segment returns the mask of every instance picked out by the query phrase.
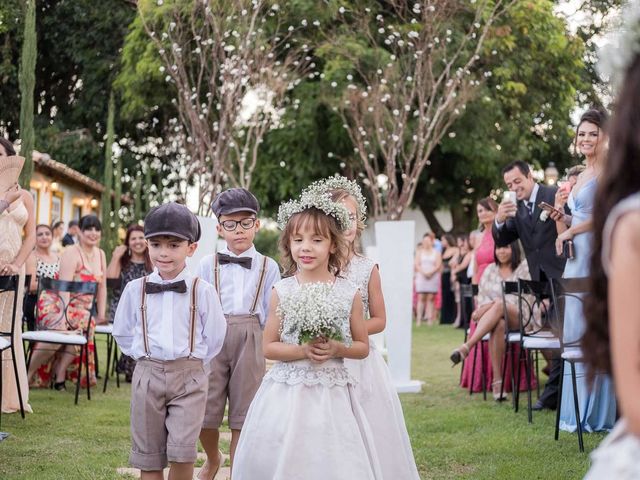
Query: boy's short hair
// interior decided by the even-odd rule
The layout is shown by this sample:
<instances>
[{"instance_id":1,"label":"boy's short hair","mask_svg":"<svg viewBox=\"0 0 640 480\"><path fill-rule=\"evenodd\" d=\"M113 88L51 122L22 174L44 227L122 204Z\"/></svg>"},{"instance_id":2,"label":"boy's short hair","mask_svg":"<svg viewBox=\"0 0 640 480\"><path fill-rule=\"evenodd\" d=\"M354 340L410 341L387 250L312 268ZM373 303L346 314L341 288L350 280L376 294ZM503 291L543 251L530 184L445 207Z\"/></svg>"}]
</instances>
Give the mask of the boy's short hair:
<instances>
[{"instance_id":1,"label":"boy's short hair","mask_svg":"<svg viewBox=\"0 0 640 480\"><path fill-rule=\"evenodd\" d=\"M212 205L212 209L215 215L218 219L223 215L228 215L240 212L248 212L257 215L260 209L259 203L256 197L249 191L243 188L231 188L220 193L215 199Z\"/></svg>"},{"instance_id":2,"label":"boy's short hair","mask_svg":"<svg viewBox=\"0 0 640 480\"><path fill-rule=\"evenodd\" d=\"M201 234L201 228L197 217L184 205L174 202L170 202L151 209L145 218L144 225L144 234L147 239L154 237L161 236L175 237L193 243L199 241Z\"/></svg>"}]
</instances>

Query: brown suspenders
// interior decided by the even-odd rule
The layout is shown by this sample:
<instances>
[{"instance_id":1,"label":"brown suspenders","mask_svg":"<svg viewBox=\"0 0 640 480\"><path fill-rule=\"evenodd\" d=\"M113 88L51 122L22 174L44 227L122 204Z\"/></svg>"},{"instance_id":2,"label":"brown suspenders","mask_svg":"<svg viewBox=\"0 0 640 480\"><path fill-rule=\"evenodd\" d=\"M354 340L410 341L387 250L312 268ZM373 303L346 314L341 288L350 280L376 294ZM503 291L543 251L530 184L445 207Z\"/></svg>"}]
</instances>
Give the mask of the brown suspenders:
<instances>
[{"instance_id":1,"label":"brown suspenders","mask_svg":"<svg viewBox=\"0 0 640 480\"><path fill-rule=\"evenodd\" d=\"M199 278L195 277L192 284L190 302L190 315L189 338L189 357L192 357L195 348L197 305L197 289ZM146 284L149 277L145 276L142 283L140 307L141 313L142 330L145 354L148 359L151 355L148 337L147 312L146 295Z\"/></svg>"},{"instance_id":2,"label":"brown suspenders","mask_svg":"<svg viewBox=\"0 0 640 480\"><path fill-rule=\"evenodd\" d=\"M267 270L267 263L268 257L263 255L262 256L262 260L259 275L257 287L249 312L251 315L255 314L264 286ZM220 291L220 267L216 253L214 254L213 263L213 270L214 284L221 303L222 301Z\"/></svg>"}]
</instances>

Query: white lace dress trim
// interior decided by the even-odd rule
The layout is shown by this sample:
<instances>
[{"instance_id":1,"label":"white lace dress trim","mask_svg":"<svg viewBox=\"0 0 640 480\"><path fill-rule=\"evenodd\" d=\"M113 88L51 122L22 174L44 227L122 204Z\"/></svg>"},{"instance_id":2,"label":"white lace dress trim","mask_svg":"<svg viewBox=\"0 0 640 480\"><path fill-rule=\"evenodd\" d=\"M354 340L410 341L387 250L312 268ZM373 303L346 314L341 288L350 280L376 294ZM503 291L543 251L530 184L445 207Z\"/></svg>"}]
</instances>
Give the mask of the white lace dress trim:
<instances>
[{"instance_id":1,"label":"white lace dress trim","mask_svg":"<svg viewBox=\"0 0 640 480\"><path fill-rule=\"evenodd\" d=\"M276 382L292 385L303 384L309 386L321 385L327 387L355 385L356 381L349 373L341 359L334 359L319 365L314 365L308 360L302 360L291 362L279 362L274 365L265 376L265 379L270 379Z\"/></svg>"}]
</instances>

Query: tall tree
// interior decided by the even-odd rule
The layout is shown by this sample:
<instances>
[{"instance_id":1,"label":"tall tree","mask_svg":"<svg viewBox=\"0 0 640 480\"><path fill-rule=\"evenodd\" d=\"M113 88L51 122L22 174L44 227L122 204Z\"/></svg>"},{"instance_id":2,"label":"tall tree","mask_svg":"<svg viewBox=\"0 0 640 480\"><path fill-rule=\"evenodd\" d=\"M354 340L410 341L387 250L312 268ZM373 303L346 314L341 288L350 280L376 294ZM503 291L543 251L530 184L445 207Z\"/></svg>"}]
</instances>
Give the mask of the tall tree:
<instances>
[{"instance_id":1,"label":"tall tree","mask_svg":"<svg viewBox=\"0 0 640 480\"><path fill-rule=\"evenodd\" d=\"M23 44L21 57L19 78L21 98L20 121L21 155L25 157L25 162L20 177L20 182L23 187L28 189L33 169L32 153L34 148L34 100L35 78L37 48L36 25L36 0L26 0L25 7Z\"/></svg>"},{"instance_id":2,"label":"tall tree","mask_svg":"<svg viewBox=\"0 0 640 480\"><path fill-rule=\"evenodd\" d=\"M294 45L293 27L283 28L275 21L267 25L267 20L278 15L278 7L263 0L234 0L223 2L197 2L190 0L165 1L161 6L151 1L139 2L139 20L158 52L167 81L175 88L175 104L181 126L184 130L184 147L189 160L184 166L187 177L197 176L201 187L200 198L204 213L208 213L211 198L222 184L250 187L254 170L257 164L260 145L269 130L278 127L289 93L306 73L308 63L304 58L310 47Z\"/></svg>"},{"instance_id":3,"label":"tall tree","mask_svg":"<svg viewBox=\"0 0 640 480\"><path fill-rule=\"evenodd\" d=\"M345 127L353 143L355 156L364 170L365 184L371 195L373 213L378 216L384 213L389 220L399 219L413 201L420 175L431 162L431 155L450 127L476 93L485 73L480 61L484 53L484 43L502 16L514 2L509 0L466 2L458 0L424 0L413 2L390 2L377 10L363 11L341 11L341 20L360 33L361 37L354 45L340 36L329 39L331 50L354 65L353 71L349 73L343 99L337 106L344 119ZM333 87L337 86L337 79L328 79Z\"/></svg>"},{"instance_id":4,"label":"tall tree","mask_svg":"<svg viewBox=\"0 0 640 480\"><path fill-rule=\"evenodd\" d=\"M102 222L104 226L102 240L103 249L109 258L115 245L114 230L111 225L114 217L113 204L113 180L114 176L113 167L113 146L115 139L115 97L113 91L109 97L108 105L107 128L105 144L104 179L104 189L101 201Z\"/></svg>"}]
</instances>

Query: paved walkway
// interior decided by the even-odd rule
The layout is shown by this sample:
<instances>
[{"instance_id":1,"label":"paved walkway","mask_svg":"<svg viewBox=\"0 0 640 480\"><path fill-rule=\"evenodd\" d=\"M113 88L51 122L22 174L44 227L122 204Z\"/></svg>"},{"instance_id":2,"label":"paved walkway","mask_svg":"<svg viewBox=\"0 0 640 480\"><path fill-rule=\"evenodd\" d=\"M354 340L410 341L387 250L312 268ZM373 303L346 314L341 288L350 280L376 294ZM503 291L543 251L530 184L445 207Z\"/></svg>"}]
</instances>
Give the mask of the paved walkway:
<instances>
[{"instance_id":1,"label":"paved walkway","mask_svg":"<svg viewBox=\"0 0 640 480\"><path fill-rule=\"evenodd\" d=\"M117 468L117 473L122 476L129 475L140 479L140 471L137 469L127 467ZM214 480L228 480L230 477L230 471L229 467L222 467L219 471ZM220 432L220 439L222 440L231 441L231 432ZM198 459L202 461L203 464L206 459L206 454L199 452L198 455ZM200 468L196 467L194 470L194 480L197 478ZM229 456L223 453L223 464L227 463ZM167 468L164 472L164 478L168 480L169 469Z\"/></svg>"}]
</instances>

